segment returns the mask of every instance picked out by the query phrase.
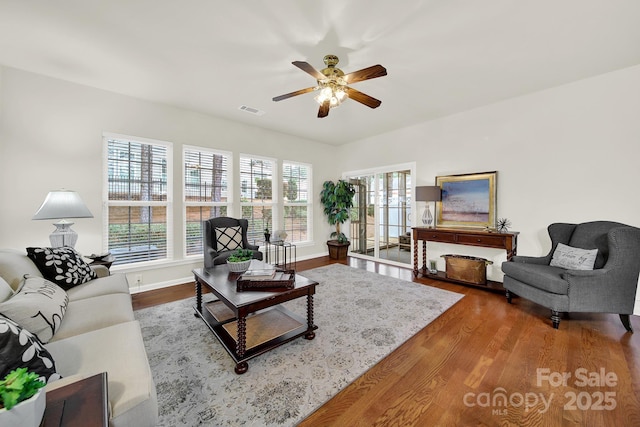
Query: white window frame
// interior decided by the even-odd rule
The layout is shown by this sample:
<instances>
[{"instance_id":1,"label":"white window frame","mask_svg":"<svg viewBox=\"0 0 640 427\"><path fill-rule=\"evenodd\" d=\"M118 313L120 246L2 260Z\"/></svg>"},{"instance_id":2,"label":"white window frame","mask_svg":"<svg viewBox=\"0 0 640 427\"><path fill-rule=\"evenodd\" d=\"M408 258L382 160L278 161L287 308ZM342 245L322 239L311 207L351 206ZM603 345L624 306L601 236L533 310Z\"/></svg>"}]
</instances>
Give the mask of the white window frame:
<instances>
[{"instance_id":1,"label":"white window frame","mask_svg":"<svg viewBox=\"0 0 640 427\"><path fill-rule=\"evenodd\" d=\"M103 135L103 192L102 196L103 202L103 252L109 251L109 208L113 206L125 206L129 207L142 206L147 206L154 207L158 206L165 207L166 211L166 257L157 260L133 262L118 265L114 265L113 270L136 266L135 267L165 263L174 259L173 233L173 143L159 140L105 132ZM119 140L132 142L149 145L163 146L166 150L166 201L133 201L109 200L109 140Z\"/></svg>"},{"instance_id":2,"label":"white window frame","mask_svg":"<svg viewBox=\"0 0 640 427\"><path fill-rule=\"evenodd\" d=\"M281 183L279 168L278 159L248 154L240 154L238 161L238 179L240 184L238 190L241 211L238 217L243 218L242 208L247 206L256 207L271 207L272 216L271 219L271 232L279 226L279 207L280 199L279 190ZM257 160L271 163L272 167L272 198L270 203L256 202L242 202L242 195L243 188L242 183L242 170L241 163L244 159ZM263 233L254 231L257 235L262 237ZM252 229L249 229L249 233L251 233Z\"/></svg>"},{"instance_id":3,"label":"white window frame","mask_svg":"<svg viewBox=\"0 0 640 427\"><path fill-rule=\"evenodd\" d=\"M314 197L313 190L313 168L311 164L287 160L283 160L280 175L281 187L284 189L285 178L284 173L286 165L297 166L306 168L308 172L308 178L307 201L305 204L292 202L287 202L284 192L283 192L281 200L283 205L281 222L284 230L285 226L285 218L284 220L285 208L286 206L297 207L306 206L307 210L307 228L306 232L307 238L306 240L293 240L293 236L289 236L288 240L296 244L300 244L311 243L313 240L313 201Z\"/></svg>"},{"instance_id":4,"label":"white window frame","mask_svg":"<svg viewBox=\"0 0 640 427\"><path fill-rule=\"evenodd\" d=\"M189 255L187 252L187 208L192 206L201 207L216 207L214 206L227 207L227 216L233 216L234 188L233 184L235 179L234 173L233 156L232 152L225 151L196 146L184 145L182 152L182 174L183 204L183 237L183 257L186 259L202 257L204 253L193 254ZM187 201L186 186L187 182L186 159L186 151L194 151L202 153L221 155L226 157L227 167L227 202L201 202Z\"/></svg>"}]
</instances>

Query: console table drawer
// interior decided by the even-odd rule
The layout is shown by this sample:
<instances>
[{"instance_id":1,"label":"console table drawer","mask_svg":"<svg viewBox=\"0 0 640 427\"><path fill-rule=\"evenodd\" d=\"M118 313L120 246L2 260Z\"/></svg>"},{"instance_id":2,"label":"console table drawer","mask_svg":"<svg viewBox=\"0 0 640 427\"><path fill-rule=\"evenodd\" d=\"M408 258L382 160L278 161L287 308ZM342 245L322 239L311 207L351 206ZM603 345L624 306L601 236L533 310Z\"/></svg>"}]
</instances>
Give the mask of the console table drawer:
<instances>
[{"instance_id":1,"label":"console table drawer","mask_svg":"<svg viewBox=\"0 0 640 427\"><path fill-rule=\"evenodd\" d=\"M505 248L505 236L484 236L464 234L458 234L458 238L457 242L461 244L472 245L476 245L484 247L490 247Z\"/></svg>"},{"instance_id":2,"label":"console table drawer","mask_svg":"<svg viewBox=\"0 0 640 427\"><path fill-rule=\"evenodd\" d=\"M456 235L451 233L441 232L435 231L421 230L417 236L418 240L423 240L450 243L456 243Z\"/></svg>"}]
</instances>

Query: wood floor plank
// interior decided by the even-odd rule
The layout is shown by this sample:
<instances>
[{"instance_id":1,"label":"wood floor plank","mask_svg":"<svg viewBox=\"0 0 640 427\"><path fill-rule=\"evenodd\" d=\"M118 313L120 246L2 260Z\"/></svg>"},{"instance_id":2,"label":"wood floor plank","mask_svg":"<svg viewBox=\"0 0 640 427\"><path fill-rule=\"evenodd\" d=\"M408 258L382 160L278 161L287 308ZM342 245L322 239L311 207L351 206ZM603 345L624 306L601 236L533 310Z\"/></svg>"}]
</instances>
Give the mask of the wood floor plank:
<instances>
[{"instance_id":1,"label":"wood floor plank","mask_svg":"<svg viewBox=\"0 0 640 427\"><path fill-rule=\"evenodd\" d=\"M522 298L514 298L512 305L500 294L431 279L413 278L411 270L352 258L342 263L369 271L464 294L464 298L300 423L300 426L469 426L511 425L516 426L569 426L640 425L640 333L627 334L617 315L596 313L576 313L563 317L558 330L552 329L549 310ZM134 308L138 309L194 296L193 282L182 285L133 295ZM604 371L615 373L618 379L615 386L577 386L575 372L582 368L591 373ZM591 405L600 392L610 392L616 406L613 410L567 407L572 394L582 397L581 406ZM538 379L539 368L553 375L572 374L565 386ZM296 263L299 272L337 262L323 257ZM531 399L531 407L521 404L499 405L501 389L506 397L518 404L518 396ZM640 332L639 317L631 316L632 326ZM540 396L551 401L547 408Z\"/></svg>"}]
</instances>

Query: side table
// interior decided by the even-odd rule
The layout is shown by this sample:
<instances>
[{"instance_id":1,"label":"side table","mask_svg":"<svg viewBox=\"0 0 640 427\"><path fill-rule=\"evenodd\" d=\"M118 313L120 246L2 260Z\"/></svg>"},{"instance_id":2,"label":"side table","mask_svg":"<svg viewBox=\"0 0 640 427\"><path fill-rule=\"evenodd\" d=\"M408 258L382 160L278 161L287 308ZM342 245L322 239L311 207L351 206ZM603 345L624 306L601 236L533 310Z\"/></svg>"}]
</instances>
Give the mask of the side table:
<instances>
[{"instance_id":1,"label":"side table","mask_svg":"<svg viewBox=\"0 0 640 427\"><path fill-rule=\"evenodd\" d=\"M91 263L88 264L90 265L102 265L109 269L115 260L116 259L114 256L110 255L108 256L103 258L99 258L93 259Z\"/></svg>"},{"instance_id":2,"label":"side table","mask_svg":"<svg viewBox=\"0 0 640 427\"><path fill-rule=\"evenodd\" d=\"M107 373L105 372L67 385L46 393L46 407L42 426L47 427L76 427L99 426L107 427L109 423L107 379Z\"/></svg>"},{"instance_id":3,"label":"side table","mask_svg":"<svg viewBox=\"0 0 640 427\"><path fill-rule=\"evenodd\" d=\"M265 246L265 260L268 264L272 261L275 266L283 268L287 270L291 269L295 270L297 266L297 250L296 245L285 241L266 241L260 243ZM272 247L273 249L273 261L271 257Z\"/></svg>"}]
</instances>

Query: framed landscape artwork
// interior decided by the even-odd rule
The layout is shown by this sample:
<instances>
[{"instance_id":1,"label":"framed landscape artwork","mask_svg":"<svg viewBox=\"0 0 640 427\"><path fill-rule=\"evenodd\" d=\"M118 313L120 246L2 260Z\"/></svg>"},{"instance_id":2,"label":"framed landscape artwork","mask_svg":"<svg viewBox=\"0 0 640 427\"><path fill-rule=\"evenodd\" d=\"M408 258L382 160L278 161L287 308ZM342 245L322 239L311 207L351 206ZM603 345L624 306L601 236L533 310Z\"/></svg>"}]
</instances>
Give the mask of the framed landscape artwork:
<instances>
[{"instance_id":1,"label":"framed landscape artwork","mask_svg":"<svg viewBox=\"0 0 640 427\"><path fill-rule=\"evenodd\" d=\"M496 222L496 189L497 171L436 177L436 185L441 187L442 193L441 201L438 205L436 225L443 227L451 226L460 227L495 228Z\"/></svg>"}]
</instances>

